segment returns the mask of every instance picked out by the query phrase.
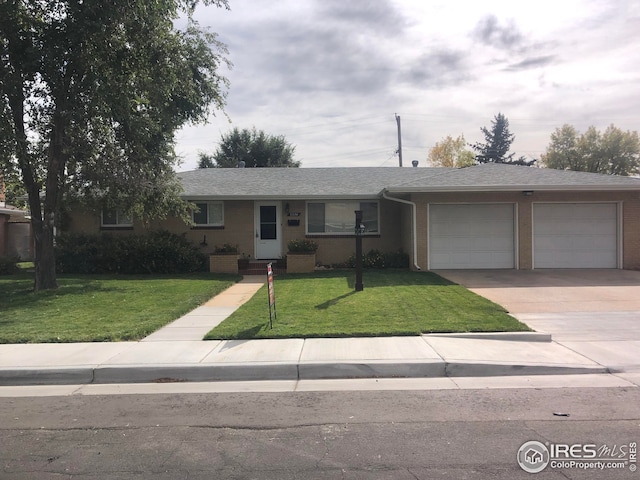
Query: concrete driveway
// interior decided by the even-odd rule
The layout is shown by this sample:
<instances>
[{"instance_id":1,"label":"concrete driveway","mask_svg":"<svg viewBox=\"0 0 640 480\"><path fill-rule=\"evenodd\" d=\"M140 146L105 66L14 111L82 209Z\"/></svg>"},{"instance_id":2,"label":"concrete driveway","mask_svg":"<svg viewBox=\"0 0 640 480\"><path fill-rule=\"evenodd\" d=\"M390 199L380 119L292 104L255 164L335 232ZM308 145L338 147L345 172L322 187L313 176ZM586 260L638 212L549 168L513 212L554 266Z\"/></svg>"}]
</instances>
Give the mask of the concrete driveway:
<instances>
[{"instance_id":1,"label":"concrete driveway","mask_svg":"<svg viewBox=\"0 0 640 480\"><path fill-rule=\"evenodd\" d=\"M546 270L528 271L508 270L442 270L437 273L506 308L510 314L537 331L553 334L553 340L615 371L640 371L640 271L596 269Z\"/></svg>"}]
</instances>

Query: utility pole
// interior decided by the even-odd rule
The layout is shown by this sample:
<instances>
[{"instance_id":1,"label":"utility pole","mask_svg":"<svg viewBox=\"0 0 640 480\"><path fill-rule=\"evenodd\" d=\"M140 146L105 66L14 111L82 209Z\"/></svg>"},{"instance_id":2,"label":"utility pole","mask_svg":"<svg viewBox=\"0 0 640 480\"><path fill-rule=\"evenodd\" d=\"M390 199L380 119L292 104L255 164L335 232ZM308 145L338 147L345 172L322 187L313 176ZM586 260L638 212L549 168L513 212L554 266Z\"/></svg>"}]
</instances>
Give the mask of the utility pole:
<instances>
[{"instance_id":1,"label":"utility pole","mask_svg":"<svg viewBox=\"0 0 640 480\"><path fill-rule=\"evenodd\" d=\"M398 142L398 150L397 150L399 158L399 166L402 167L402 151L401 130L401 120L399 115L395 114L396 122L397 122Z\"/></svg>"}]
</instances>

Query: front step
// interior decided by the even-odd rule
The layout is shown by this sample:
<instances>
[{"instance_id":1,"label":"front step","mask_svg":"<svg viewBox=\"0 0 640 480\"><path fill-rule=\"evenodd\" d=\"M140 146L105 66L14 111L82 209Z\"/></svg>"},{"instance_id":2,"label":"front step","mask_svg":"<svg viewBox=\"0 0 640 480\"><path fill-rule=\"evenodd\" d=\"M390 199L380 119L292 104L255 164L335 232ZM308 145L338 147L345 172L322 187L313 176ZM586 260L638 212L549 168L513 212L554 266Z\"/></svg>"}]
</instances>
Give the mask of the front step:
<instances>
[{"instance_id":1,"label":"front step","mask_svg":"<svg viewBox=\"0 0 640 480\"><path fill-rule=\"evenodd\" d=\"M253 261L249 262L246 268L239 269L239 274L244 275L267 275L267 265L272 262L272 268L274 275L282 275L286 273L286 265L279 263L277 259L275 260L261 260Z\"/></svg>"}]
</instances>

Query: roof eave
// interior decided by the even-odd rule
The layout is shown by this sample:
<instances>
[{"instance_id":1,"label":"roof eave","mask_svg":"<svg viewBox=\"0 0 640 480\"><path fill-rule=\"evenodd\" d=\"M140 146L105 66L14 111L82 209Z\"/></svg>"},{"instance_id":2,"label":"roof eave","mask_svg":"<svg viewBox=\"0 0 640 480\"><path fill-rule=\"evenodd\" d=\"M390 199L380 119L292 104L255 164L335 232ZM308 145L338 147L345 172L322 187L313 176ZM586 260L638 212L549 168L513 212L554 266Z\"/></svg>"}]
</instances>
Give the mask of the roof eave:
<instances>
[{"instance_id":1,"label":"roof eave","mask_svg":"<svg viewBox=\"0 0 640 480\"><path fill-rule=\"evenodd\" d=\"M223 195L219 196L213 195L191 195L184 193L180 197L189 201L207 200L230 201L277 201L310 200L365 200L378 198L381 194L358 195L285 195L255 195L251 196L247 195Z\"/></svg>"},{"instance_id":2,"label":"roof eave","mask_svg":"<svg viewBox=\"0 0 640 480\"><path fill-rule=\"evenodd\" d=\"M634 185L517 185L463 186L429 187L412 187L408 188L394 187L390 187L384 190L390 193L441 193L464 192L510 192L533 191L640 191L640 184L636 186Z\"/></svg>"}]
</instances>

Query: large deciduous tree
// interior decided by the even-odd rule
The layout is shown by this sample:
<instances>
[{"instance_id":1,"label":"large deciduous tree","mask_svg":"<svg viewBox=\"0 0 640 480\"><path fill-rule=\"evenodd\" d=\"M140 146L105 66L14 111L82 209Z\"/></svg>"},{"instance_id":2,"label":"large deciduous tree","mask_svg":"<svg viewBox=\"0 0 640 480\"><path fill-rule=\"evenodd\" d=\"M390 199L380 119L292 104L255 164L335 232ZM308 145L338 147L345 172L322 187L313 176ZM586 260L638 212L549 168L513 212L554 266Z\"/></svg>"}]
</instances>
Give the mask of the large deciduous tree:
<instances>
[{"instance_id":1,"label":"large deciduous tree","mask_svg":"<svg viewBox=\"0 0 640 480\"><path fill-rule=\"evenodd\" d=\"M611 124L603 133L599 131L593 126L589 127L585 133L581 134L573 126L566 124L554 131L551 136L551 141L541 159L543 165L549 168L626 176L640 174L640 141L637 131L624 131Z\"/></svg>"},{"instance_id":2,"label":"large deciduous tree","mask_svg":"<svg viewBox=\"0 0 640 480\"><path fill-rule=\"evenodd\" d=\"M438 167L460 168L474 165L475 161L475 156L473 152L467 149L467 142L462 134L455 139L450 136L445 137L442 141L436 143L429 152L427 159L431 165Z\"/></svg>"},{"instance_id":3,"label":"large deciduous tree","mask_svg":"<svg viewBox=\"0 0 640 480\"><path fill-rule=\"evenodd\" d=\"M485 127L481 127L481 131L485 138L485 142L477 142L471 146L476 152L476 161L479 163L506 163L510 164L531 166L537 160L527 160L522 156L514 160L515 153L508 153L516 136L509 131L509 121L502 113L498 113L492 121L492 126L490 130Z\"/></svg>"},{"instance_id":4,"label":"large deciduous tree","mask_svg":"<svg viewBox=\"0 0 640 480\"><path fill-rule=\"evenodd\" d=\"M186 206L178 200L179 186L172 169L177 160L173 148L175 131L188 122L204 121L211 109L221 109L224 105L228 82L220 73L221 63L227 63L225 47L212 34L202 30L191 17L199 0L113 0L106 3L101 0L1 0L0 10L0 169L18 172L27 192L35 240L35 290L56 288L54 232L64 195L76 194L86 200L107 202L109 207L123 207L140 218L184 210ZM201 0L205 4L228 8L227 0ZM177 30L173 24L183 14L188 20L183 30Z\"/></svg>"},{"instance_id":5,"label":"large deciduous tree","mask_svg":"<svg viewBox=\"0 0 640 480\"><path fill-rule=\"evenodd\" d=\"M199 153L198 168L233 168L242 165L248 167L300 167L300 162L294 160L295 147L288 142L284 136L276 136L267 134L261 130L257 131L255 127L250 130L234 128L226 134L222 134L217 150L213 154Z\"/></svg>"}]
</instances>

